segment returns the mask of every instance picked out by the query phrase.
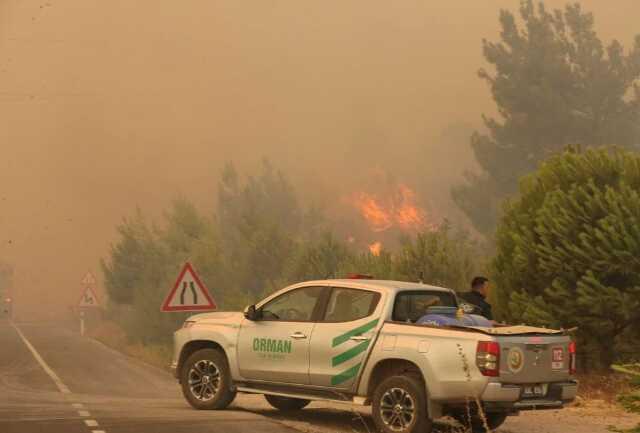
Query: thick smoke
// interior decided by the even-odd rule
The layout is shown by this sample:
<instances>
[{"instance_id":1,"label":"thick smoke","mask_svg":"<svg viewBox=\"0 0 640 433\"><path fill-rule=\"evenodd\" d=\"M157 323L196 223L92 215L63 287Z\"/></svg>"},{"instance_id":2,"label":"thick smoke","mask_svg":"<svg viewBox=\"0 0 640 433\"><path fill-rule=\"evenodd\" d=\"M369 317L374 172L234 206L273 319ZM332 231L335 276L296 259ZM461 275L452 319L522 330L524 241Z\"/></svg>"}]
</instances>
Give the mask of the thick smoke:
<instances>
[{"instance_id":1,"label":"thick smoke","mask_svg":"<svg viewBox=\"0 0 640 433\"><path fill-rule=\"evenodd\" d=\"M482 65L481 38L496 39L498 9L518 7L515 0L480 2L458 1L261 1L257 2L141 0L2 0L0 8L0 261L13 264L16 308L21 314L61 312L79 299L81 277L90 269L98 273L98 259L106 254L118 222L138 207L156 217L173 197L183 193L206 211L212 211L218 174L225 161L234 160L241 170L251 171L264 155L290 175L303 197L326 204L336 203L357 191L373 192L381 175L411 187L431 214L462 220L449 198L449 189L474 162L468 147L468 133L481 126L480 113L494 110L488 92L475 73ZM616 37L626 44L632 36L640 7L636 0L619 0L614 7L604 1L583 1L584 7L594 12L602 38ZM564 1L547 1L550 8L564 5Z\"/></svg>"}]
</instances>

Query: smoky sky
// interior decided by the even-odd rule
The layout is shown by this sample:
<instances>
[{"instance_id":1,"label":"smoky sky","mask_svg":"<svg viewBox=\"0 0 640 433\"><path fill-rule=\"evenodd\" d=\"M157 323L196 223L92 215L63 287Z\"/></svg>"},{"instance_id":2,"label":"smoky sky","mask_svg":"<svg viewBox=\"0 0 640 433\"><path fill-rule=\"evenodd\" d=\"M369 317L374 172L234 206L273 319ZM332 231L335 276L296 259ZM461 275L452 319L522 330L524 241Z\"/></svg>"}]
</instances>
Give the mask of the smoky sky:
<instances>
[{"instance_id":1,"label":"smoky sky","mask_svg":"<svg viewBox=\"0 0 640 433\"><path fill-rule=\"evenodd\" d=\"M233 160L243 172L252 172L265 156L290 175L298 191L310 200L335 201L355 188L375 188L368 178L381 171L415 188L433 213L465 223L449 199L449 190L474 163L467 141L471 130L482 127L481 114L495 112L487 87L476 75L483 62L480 40L498 38L498 12L501 7L516 9L517 0L469 1L393 1L83 0L0 0L0 259L15 266L14 293L18 314L44 316L65 310L79 299L83 274L90 270L99 275L99 261L116 239L115 226L138 207L156 218L174 197L184 194L204 212L213 212L218 174L225 161ZM640 5L636 0L600 1L582 1L583 6L595 13L598 32L606 41L615 36L628 47L637 28ZM556 8L566 3L553 0L545 3Z\"/></svg>"}]
</instances>

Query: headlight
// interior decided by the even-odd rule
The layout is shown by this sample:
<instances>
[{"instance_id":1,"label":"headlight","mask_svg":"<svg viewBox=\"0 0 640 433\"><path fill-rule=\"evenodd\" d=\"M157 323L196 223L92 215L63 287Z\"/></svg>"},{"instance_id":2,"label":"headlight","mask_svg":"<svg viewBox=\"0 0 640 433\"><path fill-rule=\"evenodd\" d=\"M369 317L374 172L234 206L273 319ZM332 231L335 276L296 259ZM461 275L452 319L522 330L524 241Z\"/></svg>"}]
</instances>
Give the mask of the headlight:
<instances>
[{"instance_id":1,"label":"headlight","mask_svg":"<svg viewBox=\"0 0 640 433\"><path fill-rule=\"evenodd\" d=\"M182 328L185 329L185 328L189 328L195 324L197 322L193 321L185 321L183 324Z\"/></svg>"}]
</instances>

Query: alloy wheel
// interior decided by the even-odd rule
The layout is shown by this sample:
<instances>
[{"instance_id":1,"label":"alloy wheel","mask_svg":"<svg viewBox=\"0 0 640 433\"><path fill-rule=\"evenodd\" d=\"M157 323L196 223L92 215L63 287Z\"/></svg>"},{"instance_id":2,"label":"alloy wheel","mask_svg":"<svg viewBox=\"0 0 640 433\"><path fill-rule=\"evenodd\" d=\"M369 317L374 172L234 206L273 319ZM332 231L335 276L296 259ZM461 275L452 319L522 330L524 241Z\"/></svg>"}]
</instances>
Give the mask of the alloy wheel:
<instances>
[{"instance_id":1,"label":"alloy wheel","mask_svg":"<svg viewBox=\"0 0 640 433\"><path fill-rule=\"evenodd\" d=\"M220 385L220 372L218 366L213 362L209 360L200 360L195 363L189 371L188 376L189 389L194 397L198 400L204 402L209 401L215 397Z\"/></svg>"},{"instance_id":2,"label":"alloy wheel","mask_svg":"<svg viewBox=\"0 0 640 433\"><path fill-rule=\"evenodd\" d=\"M414 399L407 391L401 388L390 388L383 395L380 402L380 415L382 420L386 426L395 431L402 431L411 425L414 419L416 410Z\"/></svg>"}]
</instances>

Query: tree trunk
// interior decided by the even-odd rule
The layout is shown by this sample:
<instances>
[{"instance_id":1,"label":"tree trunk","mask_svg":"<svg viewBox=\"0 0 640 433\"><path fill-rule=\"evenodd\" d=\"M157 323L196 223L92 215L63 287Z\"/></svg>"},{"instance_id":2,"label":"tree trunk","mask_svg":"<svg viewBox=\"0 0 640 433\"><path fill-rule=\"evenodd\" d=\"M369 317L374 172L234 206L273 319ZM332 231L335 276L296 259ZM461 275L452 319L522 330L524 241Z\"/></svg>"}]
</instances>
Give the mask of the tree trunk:
<instances>
[{"instance_id":1,"label":"tree trunk","mask_svg":"<svg viewBox=\"0 0 640 433\"><path fill-rule=\"evenodd\" d=\"M598 341L599 355L599 364L598 368L603 371L610 371L610 366L614 363L615 359L615 352L614 348L615 342L615 335L611 335L607 338L603 338Z\"/></svg>"}]
</instances>

